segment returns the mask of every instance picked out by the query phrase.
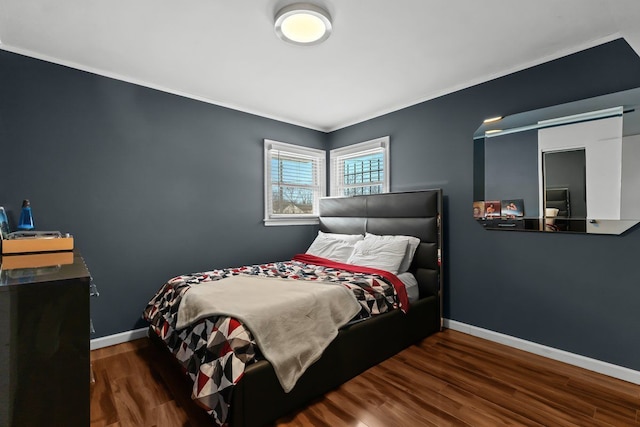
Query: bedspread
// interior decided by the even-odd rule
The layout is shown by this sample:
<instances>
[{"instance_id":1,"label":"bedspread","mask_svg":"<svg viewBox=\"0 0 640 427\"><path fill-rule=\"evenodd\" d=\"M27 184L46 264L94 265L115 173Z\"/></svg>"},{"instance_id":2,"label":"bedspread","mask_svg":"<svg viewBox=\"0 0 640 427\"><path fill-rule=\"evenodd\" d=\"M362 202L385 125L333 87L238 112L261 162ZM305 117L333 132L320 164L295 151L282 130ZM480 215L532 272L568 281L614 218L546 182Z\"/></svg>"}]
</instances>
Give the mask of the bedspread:
<instances>
[{"instance_id":1,"label":"bedspread","mask_svg":"<svg viewBox=\"0 0 640 427\"><path fill-rule=\"evenodd\" d=\"M339 328L347 324L360 310L360 305L352 292L340 284L327 285L332 282L301 281L250 275L237 275L218 281L204 282L192 287L183 296L178 312L177 328L184 327L201 319L215 315L226 315L237 319L251 331L261 353L271 364L284 391L289 392L306 369L317 360L337 335Z\"/></svg>"},{"instance_id":2,"label":"bedspread","mask_svg":"<svg viewBox=\"0 0 640 427\"><path fill-rule=\"evenodd\" d=\"M362 319L400 307L406 309L406 293L400 299L403 289L389 275L376 274L364 268L364 272L348 271L337 267L354 267L341 265L317 257L299 256L290 261L215 270L176 277L166 282L150 301L144 312L144 317L180 363L193 383L192 398L209 413L217 425L225 425L228 420L230 398L234 385L243 377L245 366L260 360L261 356L253 335L239 320L225 316L214 316L208 317L182 329L176 329L178 309L181 300L189 286L241 274L297 280L326 281L340 283L352 291L361 305L361 309L354 319Z\"/></svg>"}]
</instances>

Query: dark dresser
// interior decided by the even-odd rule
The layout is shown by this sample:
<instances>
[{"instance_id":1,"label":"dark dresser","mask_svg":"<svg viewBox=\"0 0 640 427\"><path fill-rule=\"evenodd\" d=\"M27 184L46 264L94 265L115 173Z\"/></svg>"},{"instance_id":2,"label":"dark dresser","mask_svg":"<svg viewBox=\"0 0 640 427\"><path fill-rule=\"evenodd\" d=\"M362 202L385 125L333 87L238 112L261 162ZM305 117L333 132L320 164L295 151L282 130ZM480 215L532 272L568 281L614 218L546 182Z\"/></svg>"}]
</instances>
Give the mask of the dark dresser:
<instances>
[{"instance_id":1,"label":"dark dresser","mask_svg":"<svg viewBox=\"0 0 640 427\"><path fill-rule=\"evenodd\" d=\"M90 418L90 274L82 258L77 252L39 254L45 256L17 255L3 256L0 277L0 426L14 427L31 426L88 426Z\"/></svg>"}]
</instances>

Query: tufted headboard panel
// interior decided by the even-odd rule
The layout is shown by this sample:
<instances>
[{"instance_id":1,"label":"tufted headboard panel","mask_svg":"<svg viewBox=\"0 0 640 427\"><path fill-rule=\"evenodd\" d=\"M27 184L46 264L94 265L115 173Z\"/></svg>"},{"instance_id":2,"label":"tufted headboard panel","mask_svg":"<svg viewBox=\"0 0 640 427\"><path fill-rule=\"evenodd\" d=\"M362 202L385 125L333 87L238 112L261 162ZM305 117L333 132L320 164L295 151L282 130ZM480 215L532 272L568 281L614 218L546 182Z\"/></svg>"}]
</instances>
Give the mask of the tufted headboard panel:
<instances>
[{"instance_id":1,"label":"tufted headboard panel","mask_svg":"<svg viewBox=\"0 0 640 427\"><path fill-rule=\"evenodd\" d=\"M442 227L442 189L393 193L346 197L328 197L320 200L320 229L325 232L355 234L367 232L380 235L408 235L420 238L421 242L416 251L410 270L419 282L420 298L431 296L442 297Z\"/></svg>"}]
</instances>

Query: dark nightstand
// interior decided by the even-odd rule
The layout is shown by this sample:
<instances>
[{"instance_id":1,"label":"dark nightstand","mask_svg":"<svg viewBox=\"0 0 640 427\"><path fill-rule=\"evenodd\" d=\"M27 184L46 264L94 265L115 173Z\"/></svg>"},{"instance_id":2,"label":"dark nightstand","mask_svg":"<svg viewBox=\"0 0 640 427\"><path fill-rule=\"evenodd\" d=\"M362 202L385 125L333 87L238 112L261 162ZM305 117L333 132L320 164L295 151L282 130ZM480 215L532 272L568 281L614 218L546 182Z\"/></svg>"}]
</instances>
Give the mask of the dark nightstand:
<instances>
[{"instance_id":1,"label":"dark nightstand","mask_svg":"<svg viewBox=\"0 0 640 427\"><path fill-rule=\"evenodd\" d=\"M88 326L90 322L89 298L90 292L90 274L81 256L77 253L67 253L54 260L63 264L43 265L42 258L25 256L26 264L19 264L20 268L4 268L16 266L19 255L2 256L3 268L0 273L0 425L12 427L23 426L80 426L89 425L90 332ZM36 260L30 268L28 260Z\"/></svg>"}]
</instances>

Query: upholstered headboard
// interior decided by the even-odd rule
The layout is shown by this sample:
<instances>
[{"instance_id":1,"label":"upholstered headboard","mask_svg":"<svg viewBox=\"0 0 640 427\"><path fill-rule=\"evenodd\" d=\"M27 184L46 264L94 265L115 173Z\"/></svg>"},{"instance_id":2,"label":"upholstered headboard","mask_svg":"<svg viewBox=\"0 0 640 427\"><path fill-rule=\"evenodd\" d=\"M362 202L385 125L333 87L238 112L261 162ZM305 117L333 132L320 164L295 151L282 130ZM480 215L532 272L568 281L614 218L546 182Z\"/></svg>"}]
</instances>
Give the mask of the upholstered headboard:
<instances>
[{"instance_id":1,"label":"upholstered headboard","mask_svg":"<svg viewBox=\"0 0 640 427\"><path fill-rule=\"evenodd\" d=\"M441 231L442 189L346 197L329 197L320 200L320 229L325 232L356 234L367 232L380 235L408 235L420 238L421 242L415 254L410 270L419 282L420 298L435 296L442 298L442 235Z\"/></svg>"}]
</instances>

